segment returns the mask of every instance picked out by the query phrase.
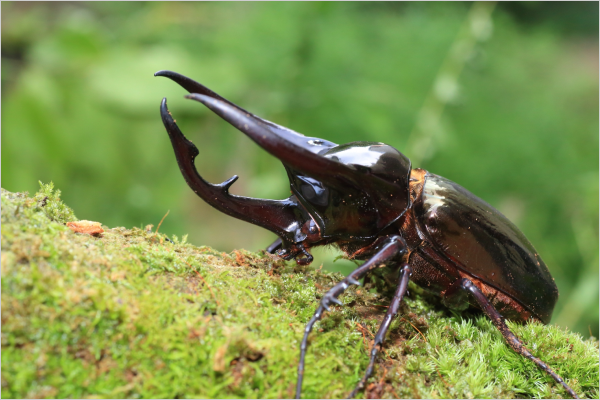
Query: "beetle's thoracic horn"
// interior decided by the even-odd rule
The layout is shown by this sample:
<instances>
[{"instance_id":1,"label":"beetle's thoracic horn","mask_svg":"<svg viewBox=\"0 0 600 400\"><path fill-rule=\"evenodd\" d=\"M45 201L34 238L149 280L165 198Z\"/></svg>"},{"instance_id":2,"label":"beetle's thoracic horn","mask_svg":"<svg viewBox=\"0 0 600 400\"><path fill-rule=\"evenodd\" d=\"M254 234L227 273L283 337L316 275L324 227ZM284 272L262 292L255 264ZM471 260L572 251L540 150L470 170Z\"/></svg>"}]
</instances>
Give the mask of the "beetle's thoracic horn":
<instances>
[{"instance_id":1,"label":"beetle's thoracic horn","mask_svg":"<svg viewBox=\"0 0 600 400\"><path fill-rule=\"evenodd\" d=\"M249 137L265 150L275 156L284 164L309 176L337 186L343 183L336 180L332 181L331 176L342 177L356 173L352 169L345 165L322 156L317 153L321 150L326 150L337 145L320 139L308 137L266 121L254 115L238 109L230 104L208 96L193 93L185 97L200 102L212 111L234 126Z\"/></svg>"},{"instance_id":2,"label":"beetle's thoracic horn","mask_svg":"<svg viewBox=\"0 0 600 400\"><path fill-rule=\"evenodd\" d=\"M293 242L293 236L298 228L298 219L295 214L298 210L298 206L292 199L280 200L257 199L233 195L228 191L232 184L237 180L237 175L220 184L215 185L204 180L198 173L194 164L194 159L199 153L197 147L190 141L186 139L176 124L167 108L166 98L163 98L160 109L162 120L171 140L179 167L186 181L196 194L216 209L231 216L265 228L275 233L282 238Z\"/></svg>"},{"instance_id":3,"label":"beetle's thoracic horn","mask_svg":"<svg viewBox=\"0 0 600 400\"><path fill-rule=\"evenodd\" d=\"M336 146L336 144L319 138L308 137L289 129L263 119L230 102L198 82L172 71L158 71L154 76L162 76L170 78L191 93L187 98L193 99L200 102L249 137L268 152L293 169L336 187L354 183L343 178L349 178L358 172L348 166L319 155Z\"/></svg>"}]
</instances>

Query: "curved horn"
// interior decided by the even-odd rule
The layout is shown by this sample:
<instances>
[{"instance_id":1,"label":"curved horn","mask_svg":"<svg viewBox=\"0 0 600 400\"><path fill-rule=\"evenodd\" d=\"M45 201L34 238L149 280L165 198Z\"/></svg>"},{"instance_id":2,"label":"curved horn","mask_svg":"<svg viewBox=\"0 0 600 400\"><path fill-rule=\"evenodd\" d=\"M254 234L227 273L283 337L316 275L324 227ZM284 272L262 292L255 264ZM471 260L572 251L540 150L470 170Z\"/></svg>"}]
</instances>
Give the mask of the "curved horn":
<instances>
[{"instance_id":1,"label":"curved horn","mask_svg":"<svg viewBox=\"0 0 600 400\"><path fill-rule=\"evenodd\" d=\"M331 142L316 138L308 137L264 120L224 101L200 94L193 93L184 97L200 102L246 135L268 152L279 159L283 164L312 177L338 187L348 183L340 181L357 174L357 171L348 166L320 155L321 151L337 146Z\"/></svg>"},{"instance_id":2,"label":"curved horn","mask_svg":"<svg viewBox=\"0 0 600 400\"><path fill-rule=\"evenodd\" d=\"M187 98L199 101L245 134L271 154L290 167L322 181L326 182L332 186L342 188L353 180L344 179L355 175L357 171L348 166L319 155L336 146L333 142L314 137L308 137L294 131L261 118L225 99L203 85L187 77L171 71L162 70L157 72L154 76L163 76L169 78L191 93Z\"/></svg>"},{"instance_id":3,"label":"curved horn","mask_svg":"<svg viewBox=\"0 0 600 400\"><path fill-rule=\"evenodd\" d=\"M168 110L166 98L162 99L160 109L162 120L171 140L177 161L183 176L188 184L196 194L209 204L220 211L233 217L258 225L275 233L289 243L294 243L294 235L302 222L298 220L296 213L300 212L297 204L292 198L284 200L274 200L250 198L229 194L229 188L238 178L237 174L219 185L212 184L204 180L198 173L194 164L194 159L199 153L197 147L190 141L186 139L176 124Z\"/></svg>"}]
</instances>

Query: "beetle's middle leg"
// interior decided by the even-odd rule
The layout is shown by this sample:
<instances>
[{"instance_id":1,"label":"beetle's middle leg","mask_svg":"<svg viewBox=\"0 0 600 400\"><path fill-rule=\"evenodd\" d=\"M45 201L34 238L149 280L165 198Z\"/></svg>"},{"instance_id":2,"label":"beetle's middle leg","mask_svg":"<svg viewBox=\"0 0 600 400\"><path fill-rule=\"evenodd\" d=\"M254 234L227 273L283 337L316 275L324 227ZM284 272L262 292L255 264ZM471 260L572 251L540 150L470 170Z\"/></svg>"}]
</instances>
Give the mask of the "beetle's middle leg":
<instances>
[{"instance_id":1,"label":"beetle's middle leg","mask_svg":"<svg viewBox=\"0 0 600 400\"><path fill-rule=\"evenodd\" d=\"M363 377L349 396L349 398L353 398L359 391L363 389L366 382L373 372L374 364L376 356L384 340L385 336L393 318L397 313L402 300L407 291L409 278L412 271L408 264L404 264L400 270L400 276L398 286L378 331L375 336L368 366L366 371Z\"/></svg>"},{"instance_id":2,"label":"beetle's middle leg","mask_svg":"<svg viewBox=\"0 0 600 400\"><path fill-rule=\"evenodd\" d=\"M300 348L301 350L298 368L298 378L296 390L296 398L300 398L304 371L304 363L307 346L308 337L315 323L321 318L324 311L328 311L331 304L342 304L337 298L351 285L359 285L359 279L363 278L367 273L382 264L390 261L405 253L407 247L406 243L402 237L397 235L393 235L386 238L378 248L376 254L362 265L356 269L345 278L329 290L323 297L319 306L313 316L304 329L304 334Z\"/></svg>"},{"instance_id":3,"label":"beetle's middle leg","mask_svg":"<svg viewBox=\"0 0 600 400\"><path fill-rule=\"evenodd\" d=\"M574 398L579 398L573 389L569 387L559 375L545 363L534 355L524 346L522 341L511 331L505 322L504 317L499 313L476 285L469 279L464 278L456 281L444 294L444 302L448 304L457 304L465 301L467 296L472 297L483 311L491 320L495 327L500 331L507 343L514 351L535 363L538 367L546 372L570 394Z\"/></svg>"}]
</instances>

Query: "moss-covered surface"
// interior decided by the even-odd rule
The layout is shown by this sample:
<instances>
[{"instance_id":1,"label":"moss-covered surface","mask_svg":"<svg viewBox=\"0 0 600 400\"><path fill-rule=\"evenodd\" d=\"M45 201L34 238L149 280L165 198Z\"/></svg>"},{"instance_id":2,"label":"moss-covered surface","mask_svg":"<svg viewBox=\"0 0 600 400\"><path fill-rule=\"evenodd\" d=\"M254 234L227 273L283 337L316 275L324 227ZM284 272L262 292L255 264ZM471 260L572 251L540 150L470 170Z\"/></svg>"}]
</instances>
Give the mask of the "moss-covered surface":
<instances>
[{"instance_id":1,"label":"moss-covered surface","mask_svg":"<svg viewBox=\"0 0 600 400\"><path fill-rule=\"evenodd\" d=\"M279 261L266 254L239 250L227 255L206 247L197 247L173 237L173 244L160 234L144 229L108 228L98 237L73 233L64 223L77 219L71 210L63 205L51 186L44 186L34 198L2 190L2 397L118 397L280 398L293 397L299 344L304 326L318 304L321 294L343 276ZM499 333L484 316L469 313L453 314L413 286L392 327L375 374L362 396L375 397L446 398L499 397L563 397L567 394L534 365L508 349ZM367 349L389 302L389 291L352 287L341 298L346 307L334 307L316 327L309 348L303 396L315 398L344 398L358 381L368 362ZM598 340L583 340L580 336L551 326L510 324L533 352L548 363L582 396L599 398Z\"/></svg>"}]
</instances>

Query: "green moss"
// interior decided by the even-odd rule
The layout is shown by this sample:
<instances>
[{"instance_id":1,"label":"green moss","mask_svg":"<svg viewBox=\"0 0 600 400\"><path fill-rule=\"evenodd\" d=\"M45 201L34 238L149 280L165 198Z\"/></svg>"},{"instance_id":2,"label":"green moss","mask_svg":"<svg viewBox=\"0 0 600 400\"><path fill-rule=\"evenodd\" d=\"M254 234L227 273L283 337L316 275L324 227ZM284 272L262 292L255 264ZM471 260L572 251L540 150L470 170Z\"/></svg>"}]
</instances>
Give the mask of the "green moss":
<instances>
[{"instance_id":1,"label":"green moss","mask_svg":"<svg viewBox=\"0 0 600 400\"><path fill-rule=\"evenodd\" d=\"M2 397L118 397L274 398L293 397L299 344L304 327L325 291L343 276L279 261L268 255L240 250L227 255L206 247L197 247L175 237L171 243L162 235L139 229L107 228L99 238L74 233L63 224L76 218L49 184L31 199L25 194L2 192ZM491 323L480 314L452 314L413 285L392 327L374 377L367 389L369 396L426 398L471 397L563 397L566 393L531 363L511 351ZM380 288L376 292L354 287L341 297L345 307L337 307L315 326L308 353L303 396L317 398L345 397L360 378L368 362L367 349L389 302L389 291L376 279L370 286ZM547 325L510 325L535 354L550 364L580 395L598 398L598 340L583 341L579 335Z\"/></svg>"}]
</instances>

